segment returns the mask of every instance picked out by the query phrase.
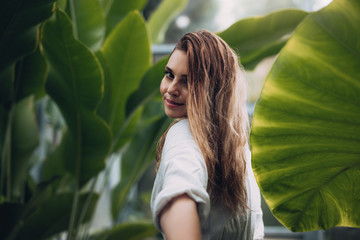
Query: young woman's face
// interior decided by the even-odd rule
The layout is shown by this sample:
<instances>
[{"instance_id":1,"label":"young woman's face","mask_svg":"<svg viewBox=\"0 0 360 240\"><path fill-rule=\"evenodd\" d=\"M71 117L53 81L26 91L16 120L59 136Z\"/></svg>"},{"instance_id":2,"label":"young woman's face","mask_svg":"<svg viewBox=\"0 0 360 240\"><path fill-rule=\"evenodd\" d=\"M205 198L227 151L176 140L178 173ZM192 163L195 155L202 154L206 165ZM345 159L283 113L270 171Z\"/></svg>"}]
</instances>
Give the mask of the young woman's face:
<instances>
[{"instance_id":1,"label":"young woman's face","mask_svg":"<svg viewBox=\"0 0 360 240\"><path fill-rule=\"evenodd\" d=\"M187 117L186 103L188 92L187 86L188 64L188 59L185 51L175 50L172 54L165 68L165 75L161 82L160 86L160 90L162 97L166 115L171 118L182 118Z\"/></svg>"}]
</instances>

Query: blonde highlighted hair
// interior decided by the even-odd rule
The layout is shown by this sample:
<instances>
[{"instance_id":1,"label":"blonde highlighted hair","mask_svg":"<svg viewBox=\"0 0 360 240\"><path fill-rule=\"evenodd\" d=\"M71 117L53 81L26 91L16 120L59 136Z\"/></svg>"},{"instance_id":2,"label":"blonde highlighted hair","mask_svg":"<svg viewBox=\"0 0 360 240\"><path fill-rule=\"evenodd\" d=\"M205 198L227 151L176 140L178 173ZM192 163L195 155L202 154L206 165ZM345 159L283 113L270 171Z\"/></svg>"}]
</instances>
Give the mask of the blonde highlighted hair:
<instances>
[{"instance_id":1,"label":"blonde highlighted hair","mask_svg":"<svg viewBox=\"0 0 360 240\"><path fill-rule=\"evenodd\" d=\"M245 181L246 177L246 160L245 153L247 145L249 128L246 104L246 84L235 52L218 36L210 32L204 30L185 34L176 45L174 50L181 50L187 53L188 61L188 71L187 82L188 86L187 113L191 132L202 153L206 163L208 174L208 191L213 202L221 201L234 213L243 213L247 208L247 194ZM161 158L161 154L167 130L160 139L157 148L157 159L159 164Z\"/></svg>"}]
</instances>

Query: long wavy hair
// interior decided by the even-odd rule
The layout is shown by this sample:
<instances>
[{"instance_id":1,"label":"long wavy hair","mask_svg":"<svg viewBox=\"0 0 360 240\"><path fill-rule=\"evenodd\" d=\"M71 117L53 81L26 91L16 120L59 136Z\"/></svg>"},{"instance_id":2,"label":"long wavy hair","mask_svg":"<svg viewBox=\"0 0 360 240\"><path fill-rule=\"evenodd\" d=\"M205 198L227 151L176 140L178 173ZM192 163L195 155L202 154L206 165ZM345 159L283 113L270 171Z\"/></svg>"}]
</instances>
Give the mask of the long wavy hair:
<instances>
[{"instance_id":1,"label":"long wavy hair","mask_svg":"<svg viewBox=\"0 0 360 240\"><path fill-rule=\"evenodd\" d=\"M248 115L246 107L246 83L236 53L218 36L210 32L203 30L202 31L186 33L179 41L174 49L185 51L188 58L188 73L187 82L188 86L187 113L191 132L202 153L206 163L208 174L208 190L212 203L221 201L234 213L243 213L247 208L247 194L245 181L246 177L246 160L245 153L248 141L249 127ZM167 130L159 140L157 150L156 157L159 165L161 159L161 154L167 132Z\"/></svg>"}]
</instances>

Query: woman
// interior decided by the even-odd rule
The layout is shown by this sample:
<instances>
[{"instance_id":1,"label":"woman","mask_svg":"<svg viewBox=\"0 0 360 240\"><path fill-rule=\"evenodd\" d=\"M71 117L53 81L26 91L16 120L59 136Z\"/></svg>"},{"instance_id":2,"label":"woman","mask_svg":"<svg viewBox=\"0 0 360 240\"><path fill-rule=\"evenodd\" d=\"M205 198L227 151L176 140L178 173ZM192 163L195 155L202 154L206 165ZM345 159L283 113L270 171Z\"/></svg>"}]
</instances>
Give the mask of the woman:
<instances>
[{"instance_id":1,"label":"woman","mask_svg":"<svg viewBox=\"0 0 360 240\"><path fill-rule=\"evenodd\" d=\"M152 192L151 205L155 225L162 233L165 239L263 239L263 233L262 212L260 206L260 194L251 168L250 155L248 147L248 118L246 106L246 94L245 81L241 73L237 56L221 38L207 31L201 31L185 34L179 41L170 56L160 88L166 115L171 118L178 119L163 135L159 141L157 152L157 174Z\"/></svg>"}]
</instances>

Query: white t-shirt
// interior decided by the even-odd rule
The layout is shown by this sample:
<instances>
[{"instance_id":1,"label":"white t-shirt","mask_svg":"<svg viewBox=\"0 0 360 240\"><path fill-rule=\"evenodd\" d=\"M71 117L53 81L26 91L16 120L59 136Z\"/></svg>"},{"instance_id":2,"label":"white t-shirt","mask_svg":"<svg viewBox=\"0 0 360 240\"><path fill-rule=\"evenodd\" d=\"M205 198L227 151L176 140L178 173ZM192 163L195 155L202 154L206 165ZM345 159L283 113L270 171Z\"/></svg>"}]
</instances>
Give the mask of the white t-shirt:
<instances>
[{"instance_id":1,"label":"white t-shirt","mask_svg":"<svg viewBox=\"0 0 360 240\"><path fill-rule=\"evenodd\" d=\"M206 240L224 239L228 240L251 239L263 239L264 235L264 229L262 216L260 192L251 167L251 159L249 149L247 156L247 174L246 183L248 198L248 207L250 208L245 215L239 216L232 218L230 212L224 205L220 204L215 205L211 203L207 188L208 176L205 162L199 148L190 132L188 120L184 118L172 126L169 130L166 137L161 157L161 161L154 184L151 200L151 208L156 228L161 231L159 215L165 206L175 197L185 193L197 203L198 213L200 221L203 239Z\"/></svg>"}]
</instances>

